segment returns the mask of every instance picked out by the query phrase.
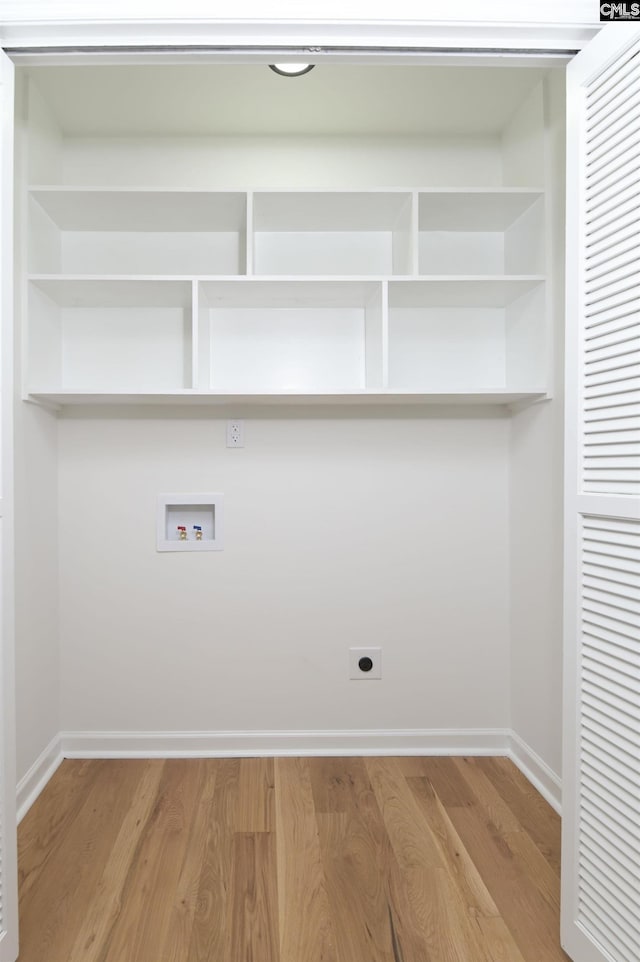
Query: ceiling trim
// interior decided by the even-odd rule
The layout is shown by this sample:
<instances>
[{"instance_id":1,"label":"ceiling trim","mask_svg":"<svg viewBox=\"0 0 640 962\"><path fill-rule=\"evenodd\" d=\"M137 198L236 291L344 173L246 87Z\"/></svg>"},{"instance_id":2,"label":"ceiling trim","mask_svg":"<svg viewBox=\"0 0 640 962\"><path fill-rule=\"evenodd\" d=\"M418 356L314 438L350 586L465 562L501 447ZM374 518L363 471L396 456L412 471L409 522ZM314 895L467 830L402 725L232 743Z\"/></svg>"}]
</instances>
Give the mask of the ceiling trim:
<instances>
[{"instance_id":1,"label":"ceiling trim","mask_svg":"<svg viewBox=\"0 0 640 962\"><path fill-rule=\"evenodd\" d=\"M0 0L0 20L22 22L66 20L70 22L167 20L216 21L279 21L372 22L377 21L452 22L580 24L597 20L597 9L592 0L516 0L459 0L454 4L445 5L439 0L305 0L303 7L299 0L270 0L266 16L264 0L216 0L214 17L211 0L153 0L153 17L149 16L150 0Z\"/></svg>"},{"instance_id":2,"label":"ceiling trim","mask_svg":"<svg viewBox=\"0 0 640 962\"><path fill-rule=\"evenodd\" d=\"M115 19L113 5L87 3L87 7L105 7L105 17L99 20L67 16L63 19L55 19L56 10L78 4L13 2L0 0L0 40L3 47L12 53L104 51L119 52L130 50L194 51L203 50L227 55L286 48L292 52L314 47L318 56L336 56L356 51L382 54L386 50L411 52L415 55L465 51L505 56L514 51L530 54L574 52L580 50L598 32L600 25L594 22L489 22L421 20L405 21L258 20L128 19ZM40 19L36 17L39 7L50 15ZM158 2L154 7L163 9L176 5ZM477 4L477 10L493 4Z\"/></svg>"},{"instance_id":3,"label":"ceiling trim","mask_svg":"<svg viewBox=\"0 0 640 962\"><path fill-rule=\"evenodd\" d=\"M535 67L542 68L564 67L575 54L577 50L480 50L469 48L426 49L416 48L326 48L319 49L279 47L270 48L182 47L170 48L165 46L150 48L66 48L58 47L24 48L4 48L18 66L78 66L220 64L268 64L290 60L312 62L316 65L406 65L435 66Z\"/></svg>"}]
</instances>

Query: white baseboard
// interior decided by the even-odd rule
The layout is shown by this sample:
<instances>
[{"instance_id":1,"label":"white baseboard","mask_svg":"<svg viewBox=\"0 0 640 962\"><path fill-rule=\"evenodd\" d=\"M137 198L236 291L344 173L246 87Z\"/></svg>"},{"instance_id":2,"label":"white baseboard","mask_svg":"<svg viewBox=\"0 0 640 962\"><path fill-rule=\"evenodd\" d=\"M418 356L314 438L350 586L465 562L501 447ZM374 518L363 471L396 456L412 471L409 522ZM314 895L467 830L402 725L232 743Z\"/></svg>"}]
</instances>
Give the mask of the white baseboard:
<instances>
[{"instance_id":1,"label":"white baseboard","mask_svg":"<svg viewBox=\"0 0 640 962\"><path fill-rule=\"evenodd\" d=\"M527 743L522 740L513 730L510 735L509 756L525 776L559 815L562 815L562 787L560 778Z\"/></svg>"},{"instance_id":2,"label":"white baseboard","mask_svg":"<svg viewBox=\"0 0 640 962\"><path fill-rule=\"evenodd\" d=\"M313 755L437 755L505 755L509 753L509 731L504 729L432 730L403 730L285 731L175 732L61 732L62 750L65 757L73 758L174 757L193 757Z\"/></svg>"},{"instance_id":3,"label":"white baseboard","mask_svg":"<svg viewBox=\"0 0 640 962\"><path fill-rule=\"evenodd\" d=\"M359 755L485 755L508 756L556 811L561 813L561 781L557 774L514 732L507 729L399 729L394 730L177 732L75 731L61 732L42 753L18 785L17 796L18 821L24 816L64 758L166 758L286 756Z\"/></svg>"},{"instance_id":4,"label":"white baseboard","mask_svg":"<svg viewBox=\"0 0 640 962\"><path fill-rule=\"evenodd\" d=\"M16 811L18 824L22 820L36 799L40 794L63 760L61 735L57 734L43 751L28 771L20 780L17 786L16 801Z\"/></svg>"}]
</instances>

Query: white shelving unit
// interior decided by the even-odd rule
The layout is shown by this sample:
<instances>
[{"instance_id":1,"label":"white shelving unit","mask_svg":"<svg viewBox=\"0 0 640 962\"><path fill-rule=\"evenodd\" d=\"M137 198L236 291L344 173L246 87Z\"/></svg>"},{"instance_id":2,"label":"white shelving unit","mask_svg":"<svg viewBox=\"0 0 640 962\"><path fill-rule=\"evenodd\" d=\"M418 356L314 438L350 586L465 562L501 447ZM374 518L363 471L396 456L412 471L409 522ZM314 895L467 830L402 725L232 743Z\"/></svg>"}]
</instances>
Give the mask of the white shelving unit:
<instances>
[{"instance_id":1,"label":"white shelving unit","mask_svg":"<svg viewBox=\"0 0 640 962\"><path fill-rule=\"evenodd\" d=\"M545 396L547 353L543 191L518 188L271 192L154 190L33 187L28 198L30 220L26 397L59 405L78 403L214 403L256 401L347 403L400 402L508 403Z\"/></svg>"}]
</instances>

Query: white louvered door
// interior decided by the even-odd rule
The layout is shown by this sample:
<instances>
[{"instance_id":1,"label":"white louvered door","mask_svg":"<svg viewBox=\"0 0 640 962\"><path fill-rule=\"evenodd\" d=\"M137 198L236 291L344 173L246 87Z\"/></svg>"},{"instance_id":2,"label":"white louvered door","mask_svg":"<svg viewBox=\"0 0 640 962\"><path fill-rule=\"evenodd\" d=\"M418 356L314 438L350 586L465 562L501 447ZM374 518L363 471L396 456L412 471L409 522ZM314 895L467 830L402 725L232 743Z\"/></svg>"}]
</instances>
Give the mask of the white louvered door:
<instances>
[{"instance_id":1,"label":"white louvered door","mask_svg":"<svg viewBox=\"0 0 640 962\"><path fill-rule=\"evenodd\" d=\"M623 23L610 25L569 64L567 79L567 270L565 575L565 725L563 771L562 944L575 962L638 962L640 958L640 28Z\"/></svg>"},{"instance_id":2,"label":"white louvered door","mask_svg":"<svg viewBox=\"0 0 640 962\"><path fill-rule=\"evenodd\" d=\"M14 962L18 953L18 927L17 906L15 734L14 709L13 572L12 450L13 440L12 420L13 316L13 216L13 136L14 114L14 68L9 58L0 50L0 314L2 334L0 345L0 457L1 461L0 518L0 848L0 962Z\"/></svg>"}]
</instances>

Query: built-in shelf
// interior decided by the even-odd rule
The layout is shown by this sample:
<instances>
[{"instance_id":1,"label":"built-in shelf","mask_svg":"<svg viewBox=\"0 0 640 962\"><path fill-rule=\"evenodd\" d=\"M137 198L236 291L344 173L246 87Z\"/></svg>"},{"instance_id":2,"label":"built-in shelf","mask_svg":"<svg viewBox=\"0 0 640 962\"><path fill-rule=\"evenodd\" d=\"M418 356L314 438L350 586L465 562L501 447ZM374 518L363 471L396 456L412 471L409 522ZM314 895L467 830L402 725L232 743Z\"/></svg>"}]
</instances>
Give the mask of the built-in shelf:
<instances>
[{"instance_id":1,"label":"built-in shelf","mask_svg":"<svg viewBox=\"0 0 640 962\"><path fill-rule=\"evenodd\" d=\"M370 406L391 404L398 405L506 405L522 402L532 402L545 398L544 392L534 391L517 392L493 390L470 392L433 392L419 393L410 389L405 391L386 389L377 391L367 390L337 393L321 392L301 394L297 392L250 393L203 391L188 391L157 393L91 393L72 391L57 393L53 391L34 392L28 396L31 400L58 407L77 406L145 405L152 406L228 406L235 409L239 405L339 405Z\"/></svg>"},{"instance_id":2,"label":"built-in shelf","mask_svg":"<svg viewBox=\"0 0 640 962\"><path fill-rule=\"evenodd\" d=\"M543 275L513 276L485 276L469 275L449 276L423 276L418 279L399 280L389 279L390 299L394 307L430 307L445 308L450 307L473 308L487 307L496 308L504 308L522 296L540 288L545 279Z\"/></svg>"},{"instance_id":3,"label":"built-in shelf","mask_svg":"<svg viewBox=\"0 0 640 962\"><path fill-rule=\"evenodd\" d=\"M546 390L547 338L542 191L515 188L364 191L218 192L35 187L29 193L32 217L29 261L38 268L28 276L26 397L50 403L225 403L230 399L269 403L509 403L543 396ZM211 256L210 238L227 245L224 257Z\"/></svg>"},{"instance_id":4,"label":"built-in shelf","mask_svg":"<svg viewBox=\"0 0 640 962\"><path fill-rule=\"evenodd\" d=\"M111 276L29 275L30 286L38 289L60 308L95 308L148 307L153 308L176 307L187 309L191 308L192 286L191 279L182 276L172 277L164 275L156 276L131 276L115 275Z\"/></svg>"}]
</instances>

